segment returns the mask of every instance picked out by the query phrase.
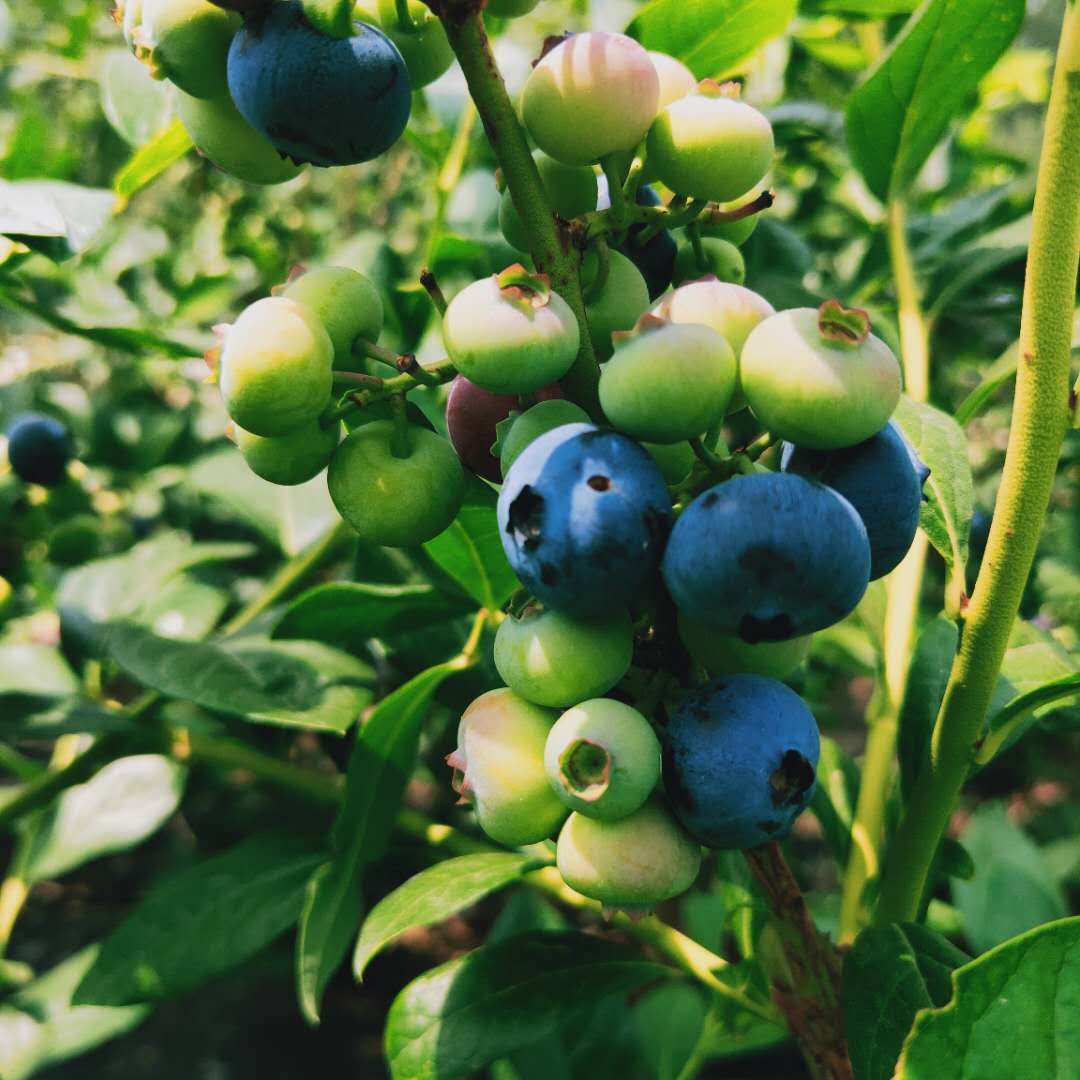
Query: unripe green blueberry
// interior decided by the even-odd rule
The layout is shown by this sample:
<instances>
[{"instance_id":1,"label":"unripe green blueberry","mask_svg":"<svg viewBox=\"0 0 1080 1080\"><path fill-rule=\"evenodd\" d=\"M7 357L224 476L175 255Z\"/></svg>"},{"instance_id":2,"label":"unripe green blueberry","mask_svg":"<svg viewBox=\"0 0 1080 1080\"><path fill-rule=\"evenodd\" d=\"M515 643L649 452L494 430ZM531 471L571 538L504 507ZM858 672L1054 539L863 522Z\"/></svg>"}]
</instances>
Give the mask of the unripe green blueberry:
<instances>
[{"instance_id":1,"label":"unripe green blueberry","mask_svg":"<svg viewBox=\"0 0 1080 1080\"><path fill-rule=\"evenodd\" d=\"M736 360L729 343L709 326L671 323L653 316L644 316L633 335L616 336L616 352L600 372L599 395L602 410L614 427L636 438L659 443L671 443L696 437L723 417L736 387Z\"/></svg>"},{"instance_id":2,"label":"unripe green blueberry","mask_svg":"<svg viewBox=\"0 0 1080 1080\"><path fill-rule=\"evenodd\" d=\"M781 680L786 679L804 663L810 651L813 635L805 635L778 642L747 643L737 636L725 634L703 624L679 612L678 617L678 633L691 657L705 668L711 677L741 673L759 675Z\"/></svg>"},{"instance_id":3,"label":"unripe green blueberry","mask_svg":"<svg viewBox=\"0 0 1080 1080\"><path fill-rule=\"evenodd\" d=\"M318 418L279 436L265 437L254 434L234 425L234 439L246 463L255 474L272 483L287 486L301 484L313 478L327 466L340 438L340 421L324 425Z\"/></svg>"},{"instance_id":4,"label":"unripe green blueberry","mask_svg":"<svg viewBox=\"0 0 1080 1080\"><path fill-rule=\"evenodd\" d=\"M679 60L665 53L657 51L649 51L649 56L657 72L659 83L658 111L663 109L672 102L693 93L697 88L698 80L691 70Z\"/></svg>"},{"instance_id":5,"label":"unripe green blueberry","mask_svg":"<svg viewBox=\"0 0 1080 1080\"><path fill-rule=\"evenodd\" d=\"M586 816L606 821L614 821L627 816L642 806L656 787L661 771L661 746L649 722L637 709L611 699L599 697L583 701L565 711L551 730L545 746L545 768L553 790L569 808Z\"/></svg>"},{"instance_id":6,"label":"unripe green blueberry","mask_svg":"<svg viewBox=\"0 0 1080 1080\"><path fill-rule=\"evenodd\" d=\"M251 304L228 330L221 356L219 382L228 415L241 427L254 434L272 436L284 434L320 416L328 403L332 388L333 345L320 320L309 308L285 297L268 297Z\"/></svg>"},{"instance_id":7,"label":"unripe green blueberry","mask_svg":"<svg viewBox=\"0 0 1080 1080\"><path fill-rule=\"evenodd\" d=\"M761 181L770 167L774 150L772 127L761 112L731 97L700 92L671 102L659 115L649 131L647 150L650 164L664 184L679 194L716 201L728 201L743 195Z\"/></svg>"},{"instance_id":8,"label":"unripe green blueberry","mask_svg":"<svg viewBox=\"0 0 1080 1080\"><path fill-rule=\"evenodd\" d=\"M852 446L871 437L883 428L900 400L901 378L898 361L886 343L869 332L869 321L863 312L847 312L832 300L818 308L799 308L781 312L761 322L746 339L740 359L740 383L752 410L765 427L780 438L805 448L824 450Z\"/></svg>"},{"instance_id":9,"label":"unripe green blueberry","mask_svg":"<svg viewBox=\"0 0 1080 1080\"><path fill-rule=\"evenodd\" d=\"M722 239L702 237L700 241L704 265L699 260L693 244L687 241L680 246L676 258L673 282L676 286L711 275L722 282L727 282L741 285L745 279L745 264L742 254L734 244Z\"/></svg>"},{"instance_id":10,"label":"unripe green blueberry","mask_svg":"<svg viewBox=\"0 0 1080 1080\"><path fill-rule=\"evenodd\" d=\"M456 750L446 759L455 771L454 787L464 799L472 803L480 827L492 839L510 847L545 841L564 820L568 811L549 786L544 766L544 745L558 714L525 701L505 687L482 694L465 709L459 724Z\"/></svg>"},{"instance_id":11,"label":"unripe green blueberry","mask_svg":"<svg viewBox=\"0 0 1080 1080\"><path fill-rule=\"evenodd\" d=\"M581 269L581 279L586 299L586 312L589 331L597 358L601 361L607 360L613 353L612 332L632 330L638 319L649 307L649 292L644 277L629 258L617 251L609 251L607 277L598 289L594 287L599 268L599 259L595 250L591 249L585 253Z\"/></svg>"},{"instance_id":12,"label":"unripe green blueberry","mask_svg":"<svg viewBox=\"0 0 1080 1080\"><path fill-rule=\"evenodd\" d=\"M705 279L685 284L663 297L652 311L660 317L681 324L700 324L710 326L726 339L734 351L738 367L745 342L751 331L762 321L775 313L773 306L757 293L738 284ZM747 403L739 384L728 407L729 414L744 408Z\"/></svg>"},{"instance_id":13,"label":"unripe green blueberry","mask_svg":"<svg viewBox=\"0 0 1080 1080\"><path fill-rule=\"evenodd\" d=\"M410 425L407 431L408 457L394 455L395 421L378 419L353 430L337 448L328 467L328 491L338 511L363 540L381 546L414 546L428 541L446 529L455 518L463 499L465 478L461 464L446 439L422 427Z\"/></svg>"},{"instance_id":14,"label":"unripe green blueberry","mask_svg":"<svg viewBox=\"0 0 1080 1080\"><path fill-rule=\"evenodd\" d=\"M539 402L520 414L511 416L498 425L499 435L499 459L501 474L505 477L516 458L527 446L546 432L569 423L589 423L588 414L579 406L562 398Z\"/></svg>"},{"instance_id":15,"label":"unripe green blueberry","mask_svg":"<svg viewBox=\"0 0 1080 1080\"><path fill-rule=\"evenodd\" d=\"M625 35L599 32L573 34L550 51L536 64L523 89L521 106L524 122L536 144L547 154L569 165L597 164L604 156L636 148L655 118L659 105L660 81L650 56L642 46Z\"/></svg>"},{"instance_id":16,"label":"unripe green blueberry","mask_svg":"<svg viewBox=\"0 0 1080 1080\"><path fill-rule=\"evenodd\" d=\"M291 281L283 292L283 296L305 305L319 317L333 344L335 368L347 370L352 367L352 344L359 338L376 342L383 327L383 305L377 289L367 277L352 269L335 266L325 266L308 271Z\"/></svg>"},{"instance_id":17,"label":"unripe green blueberry","mask_svg":"<svg viewBox=\"0 0 1080 1080\"><path fill-rule=\"evenodd\" d=\"M553 211L563 218L572 219L596 209L598 188L597 174L589 166L567 165L538 150L532 154ZM529 251L528 234L507 190L502 193L499 210L500 229L508 244L520 251Z\"/></svg>"},{"instance_id":18,"label":"unripe green blueberry","mask_svg":"<svg viewBox=\"0 0 1080 1080\"><path fill-rule=\"evenodd\" d=\"M227 92L226 67L229 44L242 23L240 16L204 0L142 0L140 25L134 33L136 55L146 61L154 78L167 78L185 93L201 98L216 98Z\"/></svg>"},{"instance_id":19,"label":"unripe green blueberry","mask_svg":"<svg viewBox=\"0 0 1080 1080\"><path fill-rule=\"evenodd\" d=\"M377 24L396 46L404 59L408 72L410 85L415 92L441 76L454 62L454 54L441 23L420 0L409 0L408 9L414 28L406 32L400 28L395 0L377 0Z\"/></svg>"},{"instance_id":20,"label":"unripe green blueberry","mask_svg":"<svg viewBox=\"0 0 1080 1080\"><path fill-rule=\"evenodd\" d=\"M761 213L753 213L731 221L710 221L706 218L702 219L699 226L703 237L709 237L726 240L740 248L756 229ZM742 205L740 201L718 203L718 208L723 211L731 211Z\"/></svg>"},{"instance_id":21,"label":"unripe green blueberry","mask_svg":"<svg viewBox=\"0 0 1080 1080\"><path fill-rule=\"evenodd\" d=\"M700 847L657 800L651 800L632 814L617 821L602 821L574 812L567 820L557 840L557 866L562 877L571 888L610 907L647 908L685 892L694 882L700 869L701 855Z\"/></svg>"},{"instance_id":22,"label":"unripe green blueberry","mask_svg":"<svg viewBox=\"0 0 1080 1080\"><path fill-rule=\"evenodd\" d=\"M666 483L670 486L677 485L688 476L696 460L696 455L688 442L682 441L676 443L664 444L643 442L642 445L658 465Z\"/></svg>"},{"instance_id":23,"label":"unripe green blueberry","mask_svg":"<svg viewBox=\"0 0 1080 1080\"><path fill-rule=\"evenodd\" d=\"M475 384L496 393L513 394L529 393L560 379L567 372L577 356L580 333L574 313L541 275L531 275L518 265L467 286L450 303L443 319L443 339L448 354L458 371Z\"/></svg>"},{"instance_id":24,"label":"unripe green blueberry","mask_svg":"<svg viewBox=\"0 0 1080 1080\"><path fill-rule=\"evenodd\" d=\"M236 178L253 184L268 185L281 183L295 178L304 168L282 157L270 142L241 116L227 91L217 97L207 99L197 98L177 90L176 97L178 116L200 154L218 168Z\"/></svg>"},{"instance_id":25,"label":"unripe green blueberry","mask_svg":"<svg viewBox=\"0 0 1080 1080\"><path fill-rule=\"evenodd\" d=\"M488 13L500 18L518 18L531 12L538 4L540 0L488 0L486 7Z\"/></svg>"},{"instance_id":26,"label":"unripe green blueberry","mask_svg":"<svg viewBox=\"0 0 1080 1080\"><path fill-rule=\"evenodd\" d=\"M633 651L633 630L626 610L591 618L577 618L556 611L535 609L518 618L509 617L501 623L495 638L494 661L500 676L521 697L540 705L563 708L608 692L621 680L629 668Z\"/></svg>"}]
</instances>

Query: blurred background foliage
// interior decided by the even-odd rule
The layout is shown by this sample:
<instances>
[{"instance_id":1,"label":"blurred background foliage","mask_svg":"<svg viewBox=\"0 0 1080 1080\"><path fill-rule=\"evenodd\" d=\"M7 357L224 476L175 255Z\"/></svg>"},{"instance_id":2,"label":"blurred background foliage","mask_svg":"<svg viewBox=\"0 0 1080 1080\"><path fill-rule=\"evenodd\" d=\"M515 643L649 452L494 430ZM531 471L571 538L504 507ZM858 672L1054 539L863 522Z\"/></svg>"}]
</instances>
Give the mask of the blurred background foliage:
<instances>
[{"instance_id":1,"label":"blurred background foliage","mask_svg":"<svg viewBox=\"0 0 1080 1080\"><path fill-rule=\"evenodd\" d=\"M17 706L32 681L73 679L70 669L27 666L28 648L59 656L58 596L73 568L177 529L201 541L240 541L242 558L191 570L178 636L192 636L249 597L280 562L316 536L332 518L323 484L276 490L249 475L225 439L220 396L203 382L213 327L285 279L294 265L353 265L379 284L389 313L383 343L433 359L442 347L417 272L433 265L447 293L516 259L498 234L494 161L478 124L472 128L464 172L450 191L437 178L467 100L457 67L418 96L407 136L369 166L307 171L286 185L258 190L218 172L191 150L174 122L169 94L126 53L103 0L0 1L0 231L13 234L11 185L37 184L54 227L0 241L0 428L31 407L63 418L76 434L80 459L71 482L48 495L21 485L0 465L0 573L14 586L0 619L0 709ZM975 392L982 408L966 422L976 494L969 582L976 572L1008 435L1010 349L1017 337L1034 176L1054 42L1064 0L1031 0L1022 34L973 95L966 117L927 161L909 203L912 251L932 329L932 402L952 414ZM851 166L842 128L846 98L915 5L909 0L802 0L786 32L722 75L743 78L745 99L766 110L776 129L775 204L746 245L747 283L779 308L837 297L871 311L877 331L896 346L895 302L880 205ZM412 975L481 939L495 919L558 924L560 916L523 893L405 939L405 947L377 960L361 993L343 976L332 985L319 1031L306 1029L296 1011L286 943L198 994L162 1007L133 1031L76 1061L45 1069L50 1078L380 1076L382 1018L393 995ZM933 901L931 924L981 949L1080 902L1080 751L1074 707L1058 707L1031 736L976 777L958 823L962 842L982 874ZM100 938L158 872L219 848L278 818L277 796L195 771L180 814L143 846L38 884L20 922L10 957L41 972ZM700 1000L684 986L669 1002L656 992L585 1032L535 1061L509 1063L498 1077L664 1075L654 1058L700 1024ZM1080 665L1080 438L1069 437L1038 560L1021 612L1050 662L1066 673ZM818 636L802 688L825 732L857 758L880 659L881 590L875 584L856 618ZM544 35L574 28L623 29L639 9L629 0L545 1L526 19L492 26L510 90L520 86ZM673 920L714 949L737 927L738 889L716 876L688 896ZM364 651L390 686L456 648L456 622ZM808 815L792 844L823 926L836 916L836 872ZM460 707L492 678L481 669L442 690L425 760L435 762ZM256 728L255 743L317 766L341 753L312 735ZM398 582L418 572L392 552L360 551L351 570L357 580ZM795 1053L781 1049L751 1065L719 1063L704 1075L802 1075ZM437 814L450 814L448 787L438 771L417 780L416 799ZM424 856L397 848L376 875L380 889L400 881ZM922 607L927 621L941 608L944 570L932 551ZM1022 870L1031 889L991 893L997 862Z\"/></svg>"}]
</instances>

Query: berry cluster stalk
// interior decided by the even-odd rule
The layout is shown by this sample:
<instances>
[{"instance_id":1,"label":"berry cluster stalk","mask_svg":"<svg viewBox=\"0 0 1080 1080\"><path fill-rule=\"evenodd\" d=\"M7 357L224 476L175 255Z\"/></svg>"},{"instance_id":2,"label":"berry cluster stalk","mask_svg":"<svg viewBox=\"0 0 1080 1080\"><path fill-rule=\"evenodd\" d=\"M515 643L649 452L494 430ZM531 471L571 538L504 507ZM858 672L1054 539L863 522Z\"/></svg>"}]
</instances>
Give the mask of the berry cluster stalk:
<instances>
[{"instance_id":1,"label":"berry cluster stalk","mask_svg":"<svg viewBox=\"0 0 1080 1080\"><path fill-rule=\"evenodd\" d=\"M976 753L997 678L1036 551L1065 434L1070 422L1069 375L1071 333L1080 243L1080 138L1080 5L1070 0L1064 17L1039 166L1021 320L1018 367L1013 415L1003 474L982 566L967 611L960 645L933 732L929 759L923 766L885 861L877 917L878 922L909 920L918 916L934 857Z\"/></svg>"}]
</instances>

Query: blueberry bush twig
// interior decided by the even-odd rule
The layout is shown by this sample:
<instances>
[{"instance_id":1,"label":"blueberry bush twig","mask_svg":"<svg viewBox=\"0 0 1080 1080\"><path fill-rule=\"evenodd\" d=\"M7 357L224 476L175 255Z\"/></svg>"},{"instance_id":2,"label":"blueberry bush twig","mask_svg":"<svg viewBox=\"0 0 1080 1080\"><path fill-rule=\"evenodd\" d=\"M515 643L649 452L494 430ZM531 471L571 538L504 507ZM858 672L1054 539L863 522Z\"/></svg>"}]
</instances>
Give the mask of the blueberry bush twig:
<instances>
[{"instance_id":1,"label":"blueberry bush twig","mask_svg":"<svg viewBox=\"0 0 1080 1080\"><path fill-rule=\"evenodd\" d=\"M935 855L975 755L1007 645L1032 566L1064 436L1070 422L1069 381L1071 333L1080 243L1080 139L1080 7L1072 2L1066 6L1039 165L1021 319L1017 379L1009 441L984 559L966 613L960 644L933 731L929 757L920 771L884 864L876 917L879 922L914 919L919 911Z\"/></svg>"}]
</instances>

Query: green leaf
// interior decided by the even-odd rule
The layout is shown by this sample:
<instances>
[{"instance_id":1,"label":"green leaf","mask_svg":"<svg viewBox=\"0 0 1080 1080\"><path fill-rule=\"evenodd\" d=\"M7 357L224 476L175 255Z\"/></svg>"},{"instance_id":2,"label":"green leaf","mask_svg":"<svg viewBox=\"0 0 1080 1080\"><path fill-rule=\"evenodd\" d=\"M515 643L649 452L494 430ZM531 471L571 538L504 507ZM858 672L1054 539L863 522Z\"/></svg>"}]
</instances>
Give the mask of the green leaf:
<instances>
[{"instance_id":1,"label":"green leaf","mask_svg":"<svg viewBox=\"0 0 1080 1080\"><path fill-rule=\"evenodd\" d=\"M368 665L320 642L276 641L245 637L219 644L164 639L133 623L115 623L108 627L104 638L110 657L135 680L168 696L252 721L344 734L370 700L374 673Z\"/></svg>"},{"instance_id":2,"label":"green leaf","mask_svg":"<svg viewBox=\"0 0 1080 1080\"><path fill-rule=\"evenodd\" d=\"M855 764L834 739L822 736L817 771L817 785L811 807L821 826L827 843L840 867L847 866L850 851L851 833L859 785L859 771Z\"/></svg>"},{"instance_id":3,"label":"green leaf","mask_svg":"<svg viewBox=\"0 0 1080 1080\"><path fill-rule=\"evenodd\" d=\"M147 68L126 48L108 49L103 56L99 81L103 111L113 129L131 145L137 147L145 143L164 127L172 112L168 83L151 79Z\"/></svg>"},{"instance_id":4,"label":"green leaf","mask_svg":"<svg viewBox=\"0 0 1080 1080\"><path fill-rule=\"evenodd\" d=\"M46 813L34 833L23 877L29 882L58 877L94 858L133 847L154 833L178 807L183 791L186 771L168 758L158 755L146 754L121 758L110 762L85 783L69 788Z\"/></svg>"},{"instance_id":5,"label":"green leaf","mask_svg":"<svg viewBox=\"0 0 1080 1080\"><path fill-rule=\"evenodd\" d=\"M670 969L641 959L621 946L581 933L527 935L484 947L423 974L407 986L394 1001L388 1014L385 1037L386 1054L393 1080L449 1080L470 1073L589 1014L599 999L637 987L670 974Z\"/></svg>"},{"instance_id":6,"label":"green leaf","mask_svg":"<svg viewBox=\"0 0 1080 1080\"><path fill-rule=\"evenodd\" d=\"M917 1013L922 1009L946 1004L951 996L950 973L970 959L945 939L916 923L869 927L862 931L844 960L841 991L845 1030L856 1080L891 1080L900 1051Z\"/></svg>"},{"instance_id":7,"label":"green leaf","mask_svg":"<svg viewBox=\"0 0 1080 1080\"><path fill-rule=\"evenodd\" d=\"M23 1080L39 1070L80 1055L130 1030L149 1014L148 1006L101 1007L90 1005L74 1006L71 1001L73 991L98 956L99 947L95 945L81 950L21 989L0 1006L0 1075L6 1080Z\"/></svg>"},{"instance_id":8,"label":"green leaf","mask_svg":"<svg viewBox=\"0 0 1080 1080\"><path fill-rule=\"evenodd\" d=\"M273 630L273 637L331 641L345 648L358 649L369 639L402 631L414 631L425 626L450 619L469 610L470 606L466 601L445 594L426 584L391 585L347 582L335 582L311 588L291 603Z\"/></svg>"},{"instance_id":9,"label":"green leaf","mask_svg":"<svg viewBox=\"0 0 1080 1080\"><path fill-rule=\"evenodd\" d=\"M471 478L461 510L451 526L434 539L424 544L424 548L436 563L481 605L491 610L500 608L520 585L507 561L499 535L495 509L496 497L493 491L479 479Z\"/></svg>"},{"instance_id":10,"label":"green leaf","mask_svg":"<svg viewBox=\"0 0 1080 1080\"><path fill-rule=\"evenodd\" d=\"M1080 1074L1080 1039L1076 1019L1080 988L1080 918L1070 918L1044 925L1007 942L956 970L952 977L954 989L951 1002L945 1007L921 1012L902 1052L895 1080L940 1080L945 1077L977 1077L981 1080L1071 1080Z\"/></svg>"},{"instance_id":11,"label":"green leaf","mask_svg":"<svg viewBox=\"0 0 1080 1080\"><path fill-rule=\"evenodd\" d=\"M1008 819L1001 803L985 803L977 809L960 837L975 864L975 873L969 881L952 881L953 902L963 916L966 936L976 950L981 952L1039 924L1068 914L1066 901L1041 852L1020 828Z\"/></svg>"},{"instance_id":12,"label":"green leaf","mask_svg":"<svg viewBox=\"0 0 1080 1080\"><path fill-rule=\"evenodd\" d=\"M972 475L964 432L953 418L928 404L915 402L905 396L901 399L893 418L931 472L924 486L925 500L921 508L920 523L931 543L944 559L957 597L963 590L974 497Z\"/></svg>"},{"instance_id":13,"label":"green leaf","mask_svg":"<svg viewBox=\"0 0 1080 1080\"><path fill-rule=\"evenodd\" d=\"M384 898L372 909L363 924L353 957L353 973L360 980L369 961L397 936L409 928L439 922L520 878L535 861L528 856L514 852L493 852L461 856L441 862L417 874Z\"/></svg>"},{"instance_id":14,"label":"green leaf","mask_svg":"<svg viewBox=\"0 0 1080 1080\"><path fill-rule=\"evenodd\" d=\"M74 1003L119 1006L164 999L193 989L243 963L272 942L296 921L301 909L305 885L320 857L308 837L267 833L252 838L222 854L200 862L156 885L103 942L101 951L73 994Z\"/></svg>"},{"instance_id":15,"label":"green leaf","mask_svg":"<svg viewBox=\"0 0 1080 1080\"><path fill-rule=\"evenodd\" d=\"M0 233L36 249L54 260L65 259L88 248L105 226L113 213L114 199L111 192L53 180L24 180L13 182L0 179Z\"/></svg>"},{"instance_id":16,"label":"green leaf","mask_svg":"<svg viewBox=\"0 0 1080 1080\"><path fill-rule=\"evenodd\" d=\"M909 667L899 720L898 749L901 789L905 799L909 796L918 774L929 756L930 740L959 642L959 628L955 622L942 614L924 626L919 635Z\"/></svg>"},{"instance_id":17,"label":"green leaf","mask_svg":"<svg viewBox=\"0 0 1080 1080\"><path fill-rule=\"evenodd\" d=\"M847 135L852 157L872 192L882 201L904 195L953 118L960 114L981 78L992 68L1017 33L1025 13L1024 0L930 0L918 8L874 70L849 98L846 115Z\"/></svg>"},{"instance_id":18,"label":"green leaf","mask_svg":"<svg viewBox=\"0 0 1080 1080\"><path fill-rule=\"evenodd\" d=\"M122 202L126 202L133 195L149 184L192 149L194 144L180 120L176 119L136 151L117 173L113 181L113 190Z\"/></svg>"},{"instance_id":19,"label":"green leaf","mask_svg":"<svg viewBox=\"0 0 1080 1080\"><path fill-rule=\"evenodd\" d=\"M79 693L82 685L60 651L55 646L17 643L0 644L0 698L11 697L38 699L59 699Z\"/></svg>"},{"instance_id":20,"label":"green leaf","mask_svg":"<svg viewBox=\"0 0 1080 1080\"><path fill-rule=\"evenodd\" d=\"M217 625L229 602L229 594L224 590L205 583L188 574L180 574L165 584L158 593L147 598L138 613L140 623L147 626L162 637L187 640L196 640L206 637Z\"/></svg>"},{"instance_id":21,"label":"green leaf","mask_svg":"<svg viewBox=\"0 0 1080 1080\"><path fill-rule=\"evenodd\" d=\"M764 43L784 32L796 11L796 0L653 0L633 19L626 32L647 48L667 53L682 61L700 78L708 78L723 74L745 61Z\"/></svg>"},{"instance_id":22,"label":"green leaf","mask_svg":"<svg viewBox=\"0 0 1080 1080\"><path fill-rule=\"evenodd\" d=\"M463 658L457 658L426 670L381 700L358 732L348 764L344 802L332 831L332 858L320 866L310 882L298 934L296 956L297 991L302 1013L311 1024L318 1024L320 1003L327 984L344 956L361 917L360 888L365 867L382 856L399 808L401 796L415 765L421 724L432 697L445 678L467 666Z\"/></svg>"}]
</instances>

